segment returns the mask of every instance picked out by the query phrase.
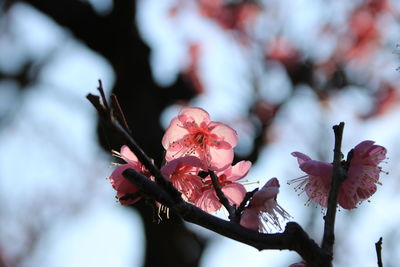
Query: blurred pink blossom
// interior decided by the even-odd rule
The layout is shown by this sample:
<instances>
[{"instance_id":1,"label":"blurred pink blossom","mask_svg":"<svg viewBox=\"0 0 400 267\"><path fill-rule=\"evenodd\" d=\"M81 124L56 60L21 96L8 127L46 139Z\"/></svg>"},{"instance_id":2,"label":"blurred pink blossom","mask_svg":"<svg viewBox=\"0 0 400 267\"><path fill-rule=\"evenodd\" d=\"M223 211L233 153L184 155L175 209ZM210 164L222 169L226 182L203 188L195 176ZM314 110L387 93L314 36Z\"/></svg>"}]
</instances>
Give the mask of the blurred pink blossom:
<instances>
[{"instance_id":1,"label":"blurred pink blossom","mask_svg":"<svg viewBox=\"0 0 400 267\"><path fill-rule=\"evenodd\" d=\"M204 164L203 168L216 171L220 171L228 167L232 162L234 154L233 149L237 144L237 133L230 127L222 123L211 121L208 113L204 110L200 108L184 108L171 122L162 140L162 144L166 151L166 160L169 161L184 156L190 155L198 157Z\"/></svg>"}]
</instances>

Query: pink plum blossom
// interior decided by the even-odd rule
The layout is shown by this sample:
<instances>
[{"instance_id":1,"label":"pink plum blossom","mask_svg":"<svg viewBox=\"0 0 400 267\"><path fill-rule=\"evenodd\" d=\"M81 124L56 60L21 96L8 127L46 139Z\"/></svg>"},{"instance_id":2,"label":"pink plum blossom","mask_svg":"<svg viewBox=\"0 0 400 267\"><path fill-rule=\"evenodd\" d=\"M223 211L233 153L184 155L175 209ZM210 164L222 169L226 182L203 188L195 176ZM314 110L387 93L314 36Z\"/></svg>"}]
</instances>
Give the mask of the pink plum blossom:
<instances>
[{"instance_id":1,"label":"pink plum blossom","mask_svg":"<svg viewBox=\"0 0 400 267\"><path fill-rule=\"evenodd\" d=\"M190 155L198 157L204 164L206 169L217 171L227 168L232 162L234 154L233 149L237 144L237 134L235 130L222 123L211 121L208 113L204 110L200 108L184 108L171 122L162 139L162 144L166 151L166 160L169 161L184 156Z\"/></svg>"},{"instance_id":2,"label":"pink plum blossom","mask_svg":"<svg viewBox=\"0 0 400 267\"><path fill-rule=\"evenodd\" d=\"M292 155L297 158L299 165L301 170L308 174L308 175L295 179L288 183L299 182L299 183L295 188L296 191L300 189L302 193L304 190L311 201L325 207L327 206L328 197L332 175L332 164L320 161L313 160L305 154L298 152L293 152Z\"/></svg>"},{"instance_id":3,"label":"pink plum blossom","mask_svg":"<svg viewBox=\"0 0 400 267\"><path fill-rule=\"evenodd\" d=\"M244 186L236 181L246 176L251 166L251 161L239 161L235 166L230 166L224 170L216 173L222 191L232 205L234 204L239 205L243 199L246 193L246 190ZM210 177L209 176L204 179L204 183L201 196L196 200L195 205L207 212L213 212L219 210L222 206L217 196Z\"/></svg>"},{"instance_id":4,"label":"pink plum blossom","mask_svg":"<svg viewBox=\"0 0 400 267\"><path fill-rule=\"evenodd\" d=\"M124 178L125 177L121 174L127 169L132 167L128 164L122 164L124 165L120 165L117 169L116 168L109 178L109 180L112 186L117 192L116 197L120 202L123 205L129 205L134 203L140 200L139 189L138 187L128 180ZM128 196L130 198L125 198Z\"/></svg>"},{"instance_id":5,"label":"pink plum blossom","mask_svg":"<svg viewBox=\"0 0 400 267\"><path fill-rule=\"evenodd\" d=\"M151 176L148 172L133 153L128 147L124 145L121 149L119 153L114 151L114 155L121 158L128 163L119 165L113 172L109 178L109 180L112 186L117 192L116 198L124 205L129 205L134 203L141 199L138 187L124 177L122 174L126 169L130 168L135 170L149 177Z\"/></svg>"},{"instance_id":6,"label":"pink plum blossom","mask_svg":"<svg viewBox=\"0 0 400 267\"><path fill-rule=\"evenodd\" d=\"M272 178L258 191L254 195L251 199L248 205L244 211L241 218L240 224L244 227L257 231L263 232L267 232L268 224L274 225L273 226L278 229L281 229L279 215L284 219L289 219L290 215L277 203L277 196L279 192L279 182L277 178Z\"/></svg>"},{"instance_id":7,"label":"pink plum blossom","mask_svg":"<svg viewBox=\"0 0 400 267\"><path fill-rule=\"evenodd\" d=\"M350 209L355 208L357 204L367 199L375 193L377 188L375 184L379 183L379 175L382 171L378 164L386 158L386 148L378 145L374 145L374 141L363 141L354 148L347 175L347 179L344 180L340 188L338 203L345 209Z\"/></svg>"},{"instance_id":8,"label":"pink plum blossom","mask_svg":"<svg viewBox=\"0 0 400 267\"><path fill-rule=\"evenodd\" d=\"M342 183L339 189L338 202L344 209L355 209L357 205L371 196L376 192L376 184L379 183L379 175L382 171L378 164L386 158L386 149L378 145L374 145L374 141L367 140L360 143L353 150L353 154L347 172L347 177ZM305 191L310 201L319 204L326 208L330 187L332 177L333 165L329 163L313 160L306 155L299 152L293 152L292 155L297 158L300 169L304 171L308 175L290 181L289 183L297 182L299 183L294 189Z\"/></svg>"},{"instance_id":9,"label":"pink plum blossom","mask_svg":"<svg viewBox=\"0 0 400 267\"><path fill-rule=\"evenodd\" d=\"M183 199L193 202L200 197L201 193L202 183L201 178L197 174L201 167L202 163L197 157L191 156L187 156L180 158L176 159L169 162L161 169L162 174L169 179L172 183L183 195Z\"/></svg>"}]
</instances>

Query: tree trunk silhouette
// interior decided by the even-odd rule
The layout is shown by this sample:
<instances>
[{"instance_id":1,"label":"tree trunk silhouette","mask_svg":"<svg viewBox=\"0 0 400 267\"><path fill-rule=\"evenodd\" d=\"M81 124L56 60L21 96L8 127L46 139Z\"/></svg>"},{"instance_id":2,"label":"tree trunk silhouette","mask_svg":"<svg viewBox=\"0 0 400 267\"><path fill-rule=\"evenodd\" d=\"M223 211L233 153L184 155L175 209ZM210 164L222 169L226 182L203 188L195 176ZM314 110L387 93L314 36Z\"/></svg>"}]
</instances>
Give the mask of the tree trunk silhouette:
<instances>
[{"instance_id":1,"label":"tree trunk silhouette","mask_svg":"<svg viewBox=\"0 0 400 267\"><path fill-rule=\"evenodd\" d=\"M170 88L162 88L153 82L149 61L150 50L140 37L135 23L136 1L120 0L114 1L112 11L106 15L97 14L90 5L82 1L60 0L28 0L20 2L28 3L48 16L61 26L65 27L79 40L107 59L115 71L116 81L112 91L118 98L126 116L134 137L151 157L160 165L163 154L163 150L160 142L163 134L163 130L160 124L160 115L164 108L177 100L188 100L194 96L194 90L180 78ZM173 215L169 220L164 220L158 224L153 222L153 216L152 209L143 202L134 206L143 219L145 231L146 243L144 266L152 267L161 266L197 266L207 241L198 238L195 234L188 230L184 223L177 217ZM118 150L122 143L99 124L99 142L107 152L112 148ZM97 82L93 81L94 87L86 90L93 91ZM19 1L7 1L9 5Z\"/></svg>"}]
</instances>

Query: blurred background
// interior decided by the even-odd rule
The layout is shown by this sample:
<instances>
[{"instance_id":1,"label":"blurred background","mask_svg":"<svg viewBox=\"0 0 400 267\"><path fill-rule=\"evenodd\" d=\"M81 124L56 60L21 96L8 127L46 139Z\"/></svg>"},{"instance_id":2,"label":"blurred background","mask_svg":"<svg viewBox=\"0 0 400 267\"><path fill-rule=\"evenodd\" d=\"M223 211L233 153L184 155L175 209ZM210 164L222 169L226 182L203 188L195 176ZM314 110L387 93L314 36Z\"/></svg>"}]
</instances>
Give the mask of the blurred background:
<instances>
[{"instance_id":1,"label":"blurred background","mask_svg":"<svg viewBox=\"0 0 400 267\"><path fill-rule=\"evenodd\" d=\"M370 139L387 148L389 158L382 168L390 174L381 176L382 185L371 199L354 210L339 210L336 227L335 266L376 266L375 244L382 235L384 267L398 266L400 259L399 229L400 211L399 177L400 143L399 72L400 60L397 45L400 41L400 2L387 0L158 0L0 0L0 267L35 266L111 266L118 267L141 266L287 266L300 260L296 253L285 251L260 251L184 222L175 216L158 224L153 222L152 209L140 202L131 207L123 207L114 198L115 193L106 179L112 171L111 149L118 150L122 143L99 123L94 109L84 97L88 92L95 93L100 78L108 93L117 95L126 114L134 136L148 154L159 164L163 153L160 141L169 121L183 106L198 106L206 109L215 121L223 121L237 130L239 137L235 160L250 159L254 165L245 182L249 190L264 184L270 177L278 177L282 187L277 201L318 242L322 239L323 211L311 204L306 206L307 196L298 194L285 182L303 175L290 152L299 151L319 160L332 161L333 136L332 125L345 121L343 148L345 154L361 141Z\"/></svg>"}]
</instances>

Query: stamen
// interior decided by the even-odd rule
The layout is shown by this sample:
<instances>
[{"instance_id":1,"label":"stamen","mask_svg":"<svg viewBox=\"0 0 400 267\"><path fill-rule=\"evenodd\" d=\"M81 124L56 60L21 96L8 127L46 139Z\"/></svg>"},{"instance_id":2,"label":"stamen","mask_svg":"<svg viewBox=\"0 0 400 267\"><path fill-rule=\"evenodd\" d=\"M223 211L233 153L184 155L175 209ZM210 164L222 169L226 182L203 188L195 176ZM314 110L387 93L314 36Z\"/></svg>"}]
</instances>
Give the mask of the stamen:
<instances>
[{"instance_id":1,"label":"stamen","mask_svg":"<svg viewBox=\"0 0 400 267\"><path fill-rule=\"evenodd\" d=\"M250 182L247 181L249 180L244 180L246 181L242 181L241 184L244 185L261 184L260 183L260 181ZM242 183L245 182L247 183Z\"/></svg>"},{"instance_id":2,"label":"stamen","mask_svg":"<svg viewBox=\"0 0 400 267\"><path fill-rule=\"evenodd\" d=\"M112 154L112 156L114 156L122 159L122 158L121 154L117 151L115 150L111 150Z\"/></svg>"},{"instance_id":3,"label":"stamen","mask_svg":"<svg viewBox=\"0 0 400 267\"><path fill-rule=\"evenodd\" d=\"M307 177L308 179L308 175L306 175L290 180L287 181L287 184L290 185L294 183L299 182L303 180Z\"/></svg>"}]
</instances>

